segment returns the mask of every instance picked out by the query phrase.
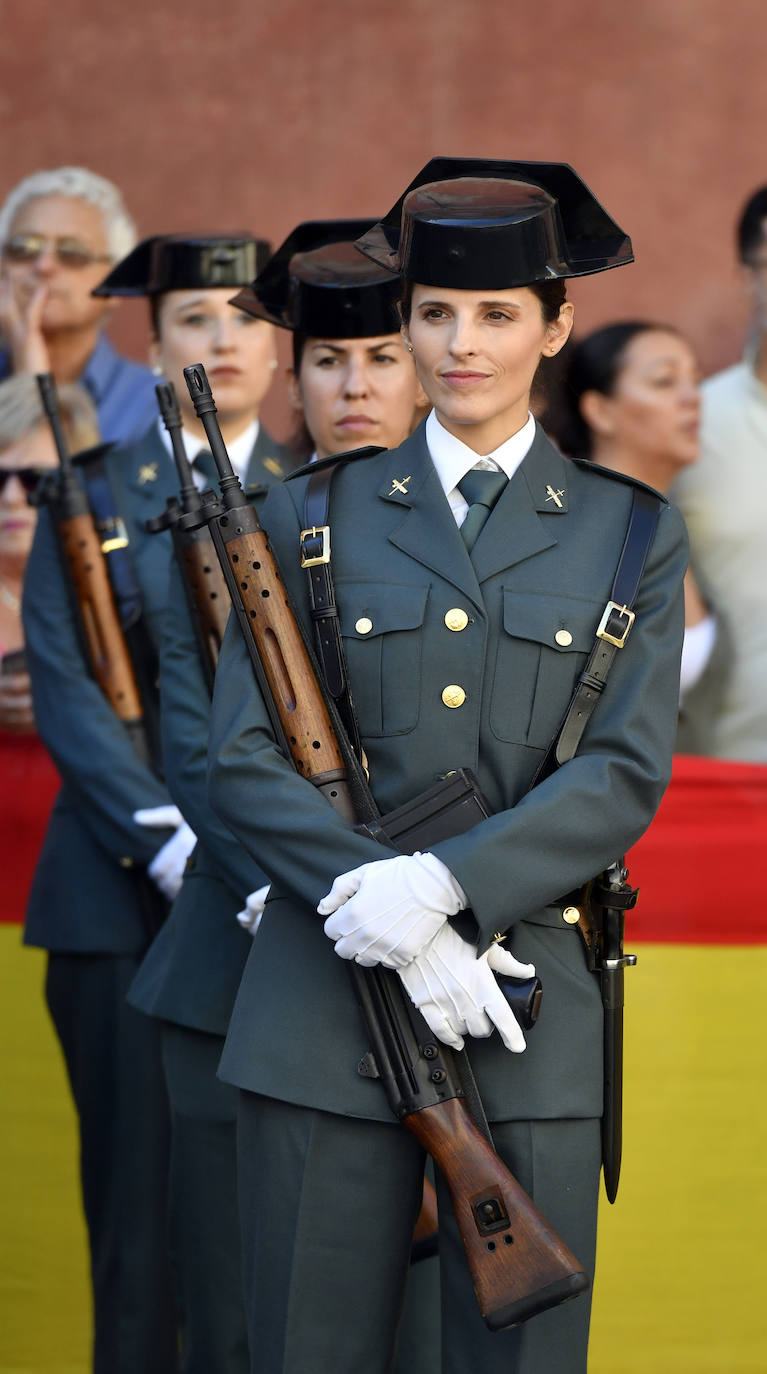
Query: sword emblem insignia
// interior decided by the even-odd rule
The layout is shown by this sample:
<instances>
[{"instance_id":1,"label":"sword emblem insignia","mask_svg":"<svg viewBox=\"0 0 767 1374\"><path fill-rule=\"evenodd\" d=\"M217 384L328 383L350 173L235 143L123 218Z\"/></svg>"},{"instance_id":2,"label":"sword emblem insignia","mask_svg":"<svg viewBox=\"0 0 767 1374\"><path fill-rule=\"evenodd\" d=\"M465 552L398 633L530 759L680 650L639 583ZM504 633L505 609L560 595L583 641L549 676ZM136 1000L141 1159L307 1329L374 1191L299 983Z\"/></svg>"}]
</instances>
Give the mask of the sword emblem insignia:
<instances>
[{"instance_id":1,"label":"sword emblem insignia","mask_svg":"<svg viewBox=\"0 0 767 1374\"><path fill-rule=\"evenodd\" d=\"M140 466L138 473L138 483L141 485L156 481L158 476L158 464L156 461L151 463Z\"/></svg>"},{"instance_id":2,"label":"sword emblem insignia","mask_svg":"<svg viewBox=\"0 0 767 1374\"><path fill-rule=\"evenodd\" d=\"M548 494L545 501L553 501L559 509L563 509L563 505L560 498L564 495L563 490L554 490L551 485L547 484L546 490Z\"/></svg>"},{"instance_id":3,"label":"sword emblem insignia","mask_svg":"<svg viewBox=\"0 0 767 1374\"><path fill-rule=\"evenodd\" d=\"M388 494L392 495L396 492L403 494L408 494L407 485L412 479L412 474L402 479L392 478L392 491Z\"/></svg>"}]
</instances>

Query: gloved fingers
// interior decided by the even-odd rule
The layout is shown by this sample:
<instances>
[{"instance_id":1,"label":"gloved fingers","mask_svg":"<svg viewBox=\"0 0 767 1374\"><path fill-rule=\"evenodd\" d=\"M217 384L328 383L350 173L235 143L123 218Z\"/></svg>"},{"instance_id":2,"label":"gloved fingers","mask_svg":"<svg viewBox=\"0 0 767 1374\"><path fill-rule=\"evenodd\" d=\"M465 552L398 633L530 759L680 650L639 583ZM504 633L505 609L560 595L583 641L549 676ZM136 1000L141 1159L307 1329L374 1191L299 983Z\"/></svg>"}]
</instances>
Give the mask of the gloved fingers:
<instances>
[{"instance_id":1,"label":"gloved fingers","mask_svg":"<svg viewBox=\"0 0 767 1374\"><path fill-rule=\"evenodd\" d=\"M430 1029L438 1040L456 1050L461 1050L464 1046L463 1037L453 1025L450 1017L446 1014L445 1010L432 1000L428 998L422 1002L414 995L407 979L403 976L413 965L409 965L404 969L398 971L406 991L411 1000L421 1013Z\"/></svg>"},{"instance_id":2,"label":"gloved fingers","mask_svg":"<svg viewBox=\"0 0 767 1374\"><path fill-rule=\"evenodd\" d=\"M139 809L133 813L133 819L135 823L150 829L176 829L183 824L183 818L178 808L174 805L169 804L156 807Z\"/></svg>"},{"instance_id":3,"label":"gloved fingers","mask_svg":"<svg viewBox=\"0 0 767 1374\"><path fill-rule=\"evenodd\" d=\"M490 946L486 954L486 959L489 966L493 971L502 975L526 979L535 977L535 965L523 963L515 958L511 951L498 942Z\"/></svg>"},{"instance_id":4,"label":"gloved fingers","mask_svg":"<svg viewBox=\"0 0 767 1374\"><path fill-rule=\"evenodd\" d=\"M490 1036L494 1028L493 1023L484 1009L468 1002L463 1010L466 1032L471 1038L486 1038Z\"/></svg>"},{"instance_id":5,"label":"gloved fingers","mask_svg":"<svg viewBox=\"0 0 767 1374\"><path fill-rule=\"evenodd\" d=\"M317 907L318 914L322 916L331 916L341 906L357 893L361 884L364 873L371 865L366 864L336 877L329 892L322 898Z\"/></svg>"},{"instance_id":6,"label":"gloved fingers","mask_svg":"<svg viewBox=\"0 0 767 1374\"><path fill-rule=\"evenodd\" d=\"M263 911L270 889L270 884L268 883L247 896L246 901L246 907L251 916L260 915Z\"/></svg>"},{"instance_id":7,"label":"gloved fingers","mask_svg":"<svg viewBox=\"0 0 767 1374\"><path fill-rule=\"evenodd\" d=\"M252 935L255 935L261 921L262 912L253 913L247 908L237 913L236 919L242 928Z\"/></svg>"},{"instance_id":8,"label":"gloved fingers","mask_svg":"<svg viewBox=\"0 0 767 1374\"><path fill-rule=\"evenodd\" d=\"M521 1028L500 989L493 978L492 974L488 969L488 976L492 981L492 987L488 988L487 995L485 999L485 1010L490 1020L498 1031L506 1048L514 1053L522 1053L526 1047L526 1041Z\"/></svg>"}]
</instances>

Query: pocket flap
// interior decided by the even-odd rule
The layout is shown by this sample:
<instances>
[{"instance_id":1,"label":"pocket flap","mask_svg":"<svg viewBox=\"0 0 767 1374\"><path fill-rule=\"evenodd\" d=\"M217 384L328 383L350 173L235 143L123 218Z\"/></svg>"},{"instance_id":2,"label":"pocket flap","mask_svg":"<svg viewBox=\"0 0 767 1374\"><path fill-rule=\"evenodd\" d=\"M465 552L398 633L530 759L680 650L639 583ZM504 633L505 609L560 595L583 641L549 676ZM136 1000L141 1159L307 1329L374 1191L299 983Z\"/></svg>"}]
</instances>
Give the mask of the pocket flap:
<instances>
[{"instance_id":1,"label":"pocket flap","mask_svg":"<svg viewBox=\"0 0 767 1374\"><path fill-rule=\"evenodd\" d=\"M423 623L429 587L425 585L380 584L372 582L343 582L339 580L337 586L341 631L344 636L361 641L394 631L415 629Z\"/></svg>"},{"instance_id":2,"label":"pocket flap","mask_svg":"<svg viewBox=\"0 0 767 1374\"><path fill-rule=\"evenodd\" d=\"M516 638L534 641L560 652L589 652L594 643L597 628L605 605L590 598L573 597L564 593L538 592L522 592L515 589L503 588L504 630Z\"/></svg>"}]
</instances>

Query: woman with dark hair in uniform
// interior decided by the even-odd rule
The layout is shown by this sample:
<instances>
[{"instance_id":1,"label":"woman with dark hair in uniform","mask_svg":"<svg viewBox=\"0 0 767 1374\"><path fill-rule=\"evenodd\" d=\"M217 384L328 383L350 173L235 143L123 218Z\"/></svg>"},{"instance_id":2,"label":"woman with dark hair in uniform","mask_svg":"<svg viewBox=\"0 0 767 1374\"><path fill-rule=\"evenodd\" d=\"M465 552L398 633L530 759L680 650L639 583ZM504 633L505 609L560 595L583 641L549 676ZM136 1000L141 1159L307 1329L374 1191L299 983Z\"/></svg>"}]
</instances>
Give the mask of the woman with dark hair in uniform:
<instances>
[{"instance_id":1,"label":"woman with dark hair in uniform","mask_svg":"<svg viewBox=\"0 0 767 1374\"><path fill-rule=\"evenodd\" d=\"M601 468L568 463L529 416L529 391L541 358L560 351L573 322L563 280L630 262L630 243L571 169L562 165L437 159L426 166L383 222L359 241L367 256L404 276L403 335L433 408L423 427L393 451L337 463L329 515L335 590L351 685L373 793L384 815L463 765L474 769L493 813L470 830L416 855L394 855L349 828L279 753L239 635L230 629L219 666L211 733L210 797L214 807L252 853L268 854L272 888L233 1011L220 1073L239 1088L239 1186L253 1369L262 1374L382 1374L391 1369L424 1161L418 1142L392 1118L381 1085L358 1071L368 1047L342 959L393 967L437 1038L459 1049L470 1038L472 1063L498 1152L590 1273L594 1266L602 1100L602 1004L563 898L624 852L648 825L668 779L676 716L686 543L681 518L664 502L635 606L636 620L575 757L534 787L535 774L568 705L609 599L632 505L633 485ZM590 1299L586 1294L502 1333L490 1334L478 1313L452 1213L441 1194L442 1369L454 1374L585 1374ZM309 469L275 488L264 509L270 540L299 613L309 621L307 588L298 555ZM544 983L543 1010L528 1044L498 988L493 971L527 973L533 964Z\"/></svg>"}]
</instances>

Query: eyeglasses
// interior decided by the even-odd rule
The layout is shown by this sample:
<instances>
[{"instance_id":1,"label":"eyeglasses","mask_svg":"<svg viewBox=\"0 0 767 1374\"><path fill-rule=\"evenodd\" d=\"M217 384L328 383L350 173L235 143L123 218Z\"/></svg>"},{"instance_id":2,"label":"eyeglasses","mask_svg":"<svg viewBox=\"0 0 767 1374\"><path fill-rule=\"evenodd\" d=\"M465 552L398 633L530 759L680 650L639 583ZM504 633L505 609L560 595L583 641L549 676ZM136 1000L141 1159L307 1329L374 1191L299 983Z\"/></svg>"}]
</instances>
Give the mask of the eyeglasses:
<instances>
[{"instance_id":1,"label":"eyeglasses","mask_svg":"<svg viewBox=\"0 0 767 1374\"><path fill-rule=\"evenodd\" d=\"M10 477L16 477L27 494L33 493L41 479L49 469L35 466L27 466L18 468L0 468L0 494L2 494Z\"/></svg>"},{"instance_id":2,"label":"eyeglasses","mask_svg":"<svg viewBox=\"0 0 767 1374\"><path fill-rule=\"evenodd\" d=\"M76 238L65 236L56 238L34 233L21 233L12 236L3 244L2 253L7 261L17 263L28 263L36 260L50 247L60 265L72 268L84 268L93 264L111 262L111 256L97 253Z\"/></svg>"}]
</instances>

